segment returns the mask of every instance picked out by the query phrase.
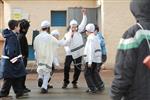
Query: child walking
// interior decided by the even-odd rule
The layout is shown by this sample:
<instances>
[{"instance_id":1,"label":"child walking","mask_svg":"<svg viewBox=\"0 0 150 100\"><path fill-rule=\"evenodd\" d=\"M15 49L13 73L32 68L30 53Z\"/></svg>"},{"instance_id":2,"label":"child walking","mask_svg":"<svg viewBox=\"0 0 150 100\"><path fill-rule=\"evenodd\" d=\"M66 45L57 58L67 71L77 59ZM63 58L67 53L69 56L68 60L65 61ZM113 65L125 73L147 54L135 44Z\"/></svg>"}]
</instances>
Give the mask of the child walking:
<instances>
[{"instance_id":1,"label":"child walking","mask_svg":"<svg viewBox=\"0 0 150 100\"><path fill-rule=\"evenodd\" d=\"M20 45L18 40L17 38L17 34L15 33L18 33L20 28L19 23L18 21L14 20L10 20L8 23L9 29L5 29L3 32L3 36L5 39L5 41L3 51L1 66L2 67L4 68L3 77L4 78L2 88L0 92L0 97L4 97L8 96L12 85L14 91L16 95L16 98L20 98L20 97L24 96L24 89L22 85L22 77L26 75L26 71L24 65L21 53Z\"/></svg>"},{"instance_id":2,"label":"child walking","mask_svg":"<svg viewBox=\"0 0 150 100\"><path fill-rule=\"evenodd\" d=\"M100 64L102 61L102 54L101 49L99 43L99 41L94 32L95 32L95 28L94 24L91 24L91 23L87 25L86 28L86 34L88 35L87 40L84 51L84 59L86 64L84 65L86 65L85 70L85 74L84 72L85 79L87 83L87 85L89 89L88 88L87 92L91 93L95 93L98 91L96 90L101 91L101 87L103 84L103 83L97 69L97 66L100 66Z\"/></svg>"}]
</instances>

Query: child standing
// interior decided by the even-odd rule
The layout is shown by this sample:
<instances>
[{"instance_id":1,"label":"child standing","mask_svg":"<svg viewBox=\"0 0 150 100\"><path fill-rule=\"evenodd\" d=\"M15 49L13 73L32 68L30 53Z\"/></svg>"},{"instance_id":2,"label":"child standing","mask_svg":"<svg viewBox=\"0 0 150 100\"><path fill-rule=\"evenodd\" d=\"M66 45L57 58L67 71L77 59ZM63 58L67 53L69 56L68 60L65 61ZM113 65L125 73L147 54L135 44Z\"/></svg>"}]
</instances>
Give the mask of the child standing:
<instances>
[{"instance_id":1,"label":"child standing","mask_svg":"<svg viewBox=\"0 0 150 100\"><path fill-rule=\"evenodd\" d=\"M3 37L5 38L4 49L3 47L2 63L1 61L2 65L1 65L4 69L3 76L4 80L2 88L0 92L0 97L5 97L9 95L10 90L11 86L12 86L17 98L24 96L24 91L22 84L22 77L26 75L26 71L24 65L21 53L20 46L19 42L17 38L17 34L15 33L19 33L20 25L19 27L19 22L15 20L10 20L8 24L9 28L10 29L5 29L3 32Z\"/></svg>"},{"instance_id":2,"label":"child standing","mask_svg":"<svg viewBox=\"0 0 150 100\"><path fill-rule=\"evenodd\" d=\"M55 55L53 60L54 68L56 66L56 67L59 67L61 65L59 64L58 55L57 52L55 52ZM51 33L52 36L54 36L57 40L59 40L59 36L60 36L60 34L58 30L54 30ZM57 48L56 48L57 49ZM57 51L57 50L56 50Z\"/></svg>"},{"instance_id":3,"label":"child standing","mask_svg":"<svg viewBox=\"0 0 150 100\"><path fill-rule=\"evenodd\" d=\"M70 67L72 62L74 63L74 72L72 84L73 88L78 88L78 87L77 83L81 72L81 65L83 53L84 47L84 43L81 33L84 29L86 25L87 22L86 9L82 9L81 11L83 15L83 18L79 26L78 23L75 19L74 21L74 19L70 21L69 29L68 33L66 33L63 40L64 40L64 44L62 41L62 43L64 46L66 54L64 66L64 82L62 87L63 89L67 88L68 84L70 83L69 78Z\"/></svg>"},{"instance_id":4,"label":"child standing","mask_svg":"<svg viewBox=\"0 0 150 100\"><path fill-rule=\"evenodd\" d=\"M85 76L85 79L87 83L89 90L88 88L87 92L92 93L96 93L97 90L101 90L101 86L103 83L97 69L97 65L98 67L102 61L102 54L101 49L99 43L99 41L94 32L95 32L95 28L94 24L88 24L86 27L86 33L88 36L84 51L84 59L86 64L84 76Z\"/></svg>"},{"instance_id":5,"label":"child standing","mask_svg":"<svg viewBox=\"0 0 150 100\"><path fill-rule=\"evenodd\" d=\"M18 39L20 43L21 48L21 52L22 54L25 67L26 69L28 58L28 52L29 54L28 47L28 43L26 35L30 26L29 20L28 22L26 19L22 19L21 21L20 19L20 30L18 34ZM24 92L27 92L25 93L30 92L31 92L31 90L27 88L25 84L26 78L26 76L22 77L22 84L24 88Z\"/></svg>"}]
</instances>

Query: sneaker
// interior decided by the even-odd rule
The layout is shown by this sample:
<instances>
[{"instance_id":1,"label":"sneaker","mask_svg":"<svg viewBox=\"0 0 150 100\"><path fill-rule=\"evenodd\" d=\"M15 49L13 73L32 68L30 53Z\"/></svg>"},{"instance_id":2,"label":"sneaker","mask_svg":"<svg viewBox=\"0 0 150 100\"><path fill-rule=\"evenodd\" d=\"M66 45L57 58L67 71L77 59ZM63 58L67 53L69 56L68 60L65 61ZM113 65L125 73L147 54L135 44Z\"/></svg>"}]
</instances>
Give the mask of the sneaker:
<instances>
[{"instance_id":1,"label":"sneaker","mask_svg":"<svg viewBox=\"0 0 150 100\"><path fill-rule=\"evenodd\" d=\"M48 90L43 88L41 88L41 93L46 94L44 93L48 93Z\"/></svg>"},{"instance_id":2,"label":"sneaker","mask_svg":"<svg viewBox=\"0 0 150 100\"><path fill-rule=\"evenodd\" d=\"M48 83L48 89L53 88L53 85L49 85Z\"/></svg>"},{"instance_id":3,"label":"sneaker","mask_svg":"<svg viewBox=\"0 0 150 100\"><path fill-rule=\"evenodd\" d=\"M73 88L78 88L77 84L72 84L73 86Z\"/></svg>"},{"instance_id":4,"label":"sneaker","mask_svg":"<svg viewBox=\"0 0 150 100\"><path fill-rule=\"evenodd\" d=\"M90 94L95 94L96 92L96 90L91 90L89 89L85 91Z\"/></svg>"},{"instance_id":5,"label":"sneaker","mask_svg":"<svg viewBox=\"0 0 150 100\"><path fill-rule=\"evenodd\" d=\"M88 93L90 90L91 89L87 89L86 92Z\"/></svg>"},{"instance_id":6,"label":"sneaker","mask_svg":"<svg viewBox=\"0 0 150 100\"><path fill-rule=\"evenodd\" d=\"M24 91L22 92L26 93L31 92L31 90L27 88L24 88Z\"/></svg>"},{"instance_id":7,"label":"sneaker","mask_svg":"<svg viewBox=\"0 0 150 100\"><path fill-rule=\"evenodd\" d=\"M38 87L41 87L43 83L43 79L39 78L38 81Z\"/></svg>"},{"instance_id":8,"label":"sneaker","mask_svg":"<svg viewBox=\"0 0 150 100\"><path fill-rule=\"evenodd\" d=\"M64 83L62 87L63 89L67 88L68 84L69 83Z\"/></svg>"},{"instance_id":9,"label":"sneaker","mask_svg":"<svg viewBox=\"0 0 150 100\"><path fill-rule=\"evenodd\" d=\"M29 96L28 95L27 93L17 93L16 96L17 99L25 98Z\"/></svg>"},{"instance_id":10,"label":"sneaker","mask_svg":"<svg viewBox=\"0 0 150 100\"><path fill-rule=\"evenodd\" d=\"M104 84L102 84L100 88L97 89L98 92L102 92L105 88Z\"/></svg>"}]
</instances>

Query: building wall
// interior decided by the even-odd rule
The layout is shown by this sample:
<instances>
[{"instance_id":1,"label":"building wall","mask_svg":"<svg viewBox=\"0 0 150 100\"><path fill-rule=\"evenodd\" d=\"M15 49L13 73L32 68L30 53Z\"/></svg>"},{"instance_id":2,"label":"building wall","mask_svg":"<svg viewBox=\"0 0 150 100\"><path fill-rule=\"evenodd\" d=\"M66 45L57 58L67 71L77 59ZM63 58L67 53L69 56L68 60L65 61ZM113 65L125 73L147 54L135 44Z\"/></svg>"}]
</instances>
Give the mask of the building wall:
<instances>
[{"instance_id":1,"label":"building wall","mask_svg":"<svg viewBox=\"0 0 150 100\"><path fill-rule=\"evenodd\" d=\"M135 23L134 17L132 15L129 8L129 1L131 0L104 0L104 17L103 30L106 41L108 54L108 57L106 65L107 65L107 68L113 68L115 63L115 59L117 48L119 41L123 34L131 25Z\"/></svg>"},{"instance_id":2,"label":"building wall","mask_svg":"<svg viewBox=\"0 0 150 100\"><path fill-rule=\"evenodd\" d=\"M70 7L95 7L96 3L96 1L92 0L59 0L59 3L58 0L27 0L29 1L25 0L24 1L20 0L5 0L5 10L4 8L5 16L5 26L7 26L7 23L10 18L11 12L12 11L8 9L18 8L22 9L25 13L28 13L29 17L30 22L31 20L31 25L28 36L29 43L31 43L32 37L32 31L38 29L39 31L40 27L39 28L41 21L46 20L44 19L50 20L51 16L50 15L50 11L53 10L67 10L69 6ZM66 27L56 27L57 28L63 33L65 32ZM51 27L54 28L55 28L55 27Z\"/></svg>"}]
</instances>

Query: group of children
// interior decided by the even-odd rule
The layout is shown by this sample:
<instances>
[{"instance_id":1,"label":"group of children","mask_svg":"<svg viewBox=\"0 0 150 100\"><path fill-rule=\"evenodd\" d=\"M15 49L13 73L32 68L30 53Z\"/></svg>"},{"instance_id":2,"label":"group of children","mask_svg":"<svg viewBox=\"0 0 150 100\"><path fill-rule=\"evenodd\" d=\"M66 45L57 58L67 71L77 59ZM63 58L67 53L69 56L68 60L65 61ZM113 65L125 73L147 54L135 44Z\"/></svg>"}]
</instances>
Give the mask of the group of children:
<instances>
[{"instance_id":1,"label":"group of children","mask_svg":"<svg viewBox=\"0 0 150 100\"><path fill-rule=\"evenodd\" d=\"M8 96L12 85L14 91L16 95L16 98L19 98L25 95L27 94L25 93L32 91L25 87L26 72L25 68L27 64L27 60L28 50L26 52L26 49L29 49L23 46L27 45L27 41L24 37L27 32L28 29L30 25L29 25L28 21L24 20L18 21L14 20L10 20L8 23L9 28L4 30L2 34L5 39L4 47L3 49L3 53L1 61L1 66L3 69L3 84L0 93L0 97L4 97ZM24 29L24 24L27 27L25 28ZM25 49L25 50L23 49L24 47Z\"/></svg>"},{"instance_id":2,"label":"group of children","mask_svg":"<svg viewBox=\"0 0 150 100\"><path fill-rule=\"evenodd\" d=\"M102 35L99 31L99 30L98 26L91 23L87 24L87 20L86 11L87 10L83 9L81 11L83 15L83 18L80 25L78 25L78 22L74 19L70 21L68 32L65 34L63 38L59 40L58 38L60 33L56 30L55 30L50 33L50 23L47 21L43 21L41 24L41 33L36 37L35 38L34 43L34 47L37 63L38 66L37 71L39 75L38 82L40 88L41 86L41 92L43 93L47 93L48 91L48 85L49 79L51 79L52 68L53 64L57 66L59 66L58 57L57 59L56 49L60 46L64 46L64 47L66 54L64 66L64 82L62 87L63 89L67 88L68 84L70 83L69 78L69 74L70 68L72 61L74 64L74 72L72 84L73 88L78 88L77 82L81 71L82 60L86 61L85 62L85 70L84 75L89 89L86 91L90 93L95 93L98 91L102 91L104 88L104 84L99 74L99 71L103 62L105 62L107 58L106 54L106 50L103 36ZM86 43L84 43L83 36L83 31L86 33L87 37ZM43 45L38 45L41 44Z\"/></svg>"},{"instance_id":3,"label":"group of children","mask_svg":"<svg viewBox=\"0 0 150 100\"><path fill-rule=\"evenodd\" d=\"M60 66L59 63L58 56L56 52L57 48L60 46L64 46L66 52L66 56L64 66L64 82L62 88L67 88L68 84L70 83L69 78L69 74L70 68L72 61L74 64L74 71L73 80L72 82L73 88L78 88L77 82L81 71L82 60L86 61L85 62L85 71L84 73L85 79L87 83L88 88L87 92L91 93L95 93L98 91L102 91L104 88L104 84L99 74L100 67L102 63L106 61L106 52L104 40L103 36L98 32L99 28L95 25L91 23L87 24L86 9L82 9L81 11L83 15L83 18L81 23L79 26L77 21L73 19L70 22L68 31L63 38L59 40L59 37L60 33L56 30L52 30L54 31L50 32L50 23L47 21L43 21L41 24L41 31L39 35L35 37L35 39L33 45L35 52L35 57L37 65L38 81L38 86L41 87L41 93L46 93L48 92L49 84L48 84L51 78L53 71L53 66ZM18 41L17 34L18 33L20 33L19 29L21 24L18 21L13 20L9 21L9 29L4 30L3 33L4 38L6 39L3 51L2 61L2 65L4 68L3 76L4 78L4 83L0 92L0 97L4 97L8 95L12 84L14 91L16 94L16 98L23 96L26 93L31 91L23 85L21 84L25 83L25 79L26 73L25 69L27 57L28 56L24 56L21 50L22 49L20 44L22 44L25 42L19 42L22 41L21 37ZM83 38L83 32L84 30L87 36L87 40L84 44ZM27 29L28 30L29 26ZM27 32L26 30L25 33Z\"/></svg>"}]
</instances>

